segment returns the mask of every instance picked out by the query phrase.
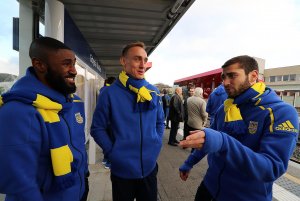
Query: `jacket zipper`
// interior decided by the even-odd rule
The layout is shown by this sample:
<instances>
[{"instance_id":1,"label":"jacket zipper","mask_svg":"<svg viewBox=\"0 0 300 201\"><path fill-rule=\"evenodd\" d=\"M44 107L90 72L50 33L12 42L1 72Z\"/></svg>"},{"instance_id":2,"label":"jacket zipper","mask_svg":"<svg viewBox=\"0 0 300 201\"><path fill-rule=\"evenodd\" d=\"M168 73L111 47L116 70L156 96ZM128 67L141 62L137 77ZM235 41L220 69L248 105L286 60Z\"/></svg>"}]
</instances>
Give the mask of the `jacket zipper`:
<instances>
[{"instance_id":1,"label":"jacket zipper","mask_svg":"<svg viewBox=\"0 0 300 201\"><path fill-rule=\"evenodd\" d=\"M144 176L143 163L143 159L142 155L143 151L142 153L143 142L143 138L142 123L142 115L141 110L139 111L140 117L140 159L141 165L142 175L142 179ZM139 108L140 110L140 107Z\"/></svg>"}]
</instances>

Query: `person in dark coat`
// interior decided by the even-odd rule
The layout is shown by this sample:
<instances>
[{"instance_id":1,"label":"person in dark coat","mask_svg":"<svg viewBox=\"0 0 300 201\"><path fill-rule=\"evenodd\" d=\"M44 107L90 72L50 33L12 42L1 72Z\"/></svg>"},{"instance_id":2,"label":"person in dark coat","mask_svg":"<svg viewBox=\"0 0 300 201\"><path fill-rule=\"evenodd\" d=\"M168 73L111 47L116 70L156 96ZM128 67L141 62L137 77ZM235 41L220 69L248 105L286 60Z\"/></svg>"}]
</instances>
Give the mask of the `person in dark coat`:
<instances>
[{"instance_id":1,"label":"person in dark coat","mask_svg":"<svg viewBox=\"0 0 300 201\"><path fill-rule=\"evenodd\" d=\"M175 90L175 94L172 97L170 103L170 108L169 114L171 122L171 127L169 139L168 144L172 146L177 146L178 142L179 143L176 139L177 132L179 127L179 123L183 121L184 112L182 98L182 89L181 87L177 87Z\"/></svg>"}]
</instances>

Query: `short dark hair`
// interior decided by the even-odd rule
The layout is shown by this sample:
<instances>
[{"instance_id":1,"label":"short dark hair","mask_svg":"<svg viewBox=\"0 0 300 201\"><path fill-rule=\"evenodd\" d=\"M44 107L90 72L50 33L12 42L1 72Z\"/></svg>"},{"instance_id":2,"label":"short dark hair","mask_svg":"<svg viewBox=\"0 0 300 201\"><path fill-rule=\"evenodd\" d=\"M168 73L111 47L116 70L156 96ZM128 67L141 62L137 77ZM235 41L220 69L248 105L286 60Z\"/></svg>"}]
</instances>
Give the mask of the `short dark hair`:
<instances>
[{"instance_id":1,"label":"short dark hair","mask_svg":"<svg viewBox=\"0 0 300 201\"><path fill-rule=\"evenodd\" d=\"M246 75L248 75L251 71L256 70L258 70L258 64L256 60L254 58L247 55L243 55L235 57L234 57L225 62L222 67L223 69L227 67L236 63L238 63L240 64L240 68L244 69Z\"/></svg>"},{"instance_id":2,"label":"short dark hair","mask_svg":"<svg viewBox=\"0 0 300 201\"><path fill-rule=\"evenodd\" d=\"M188 83L187 89L189 90L190 89L195 89L195 84L193 82L189 82L191 83Z\"/></svg>"},{"instance_id":3,"label":"short dark hair","mask_svg":"<svg viewBox=\"0 0 300 201\"><path fill-rule=\"evenodd\" d=\"M136 46L140 47L144 49L146 49L146 47L144 43L139 41L138 41L136 42L135 42L128 44L123 48L122 52L122 56L126 56L129 49L133 47L137 47Z\"/></svg>"},{"instance_id":4,"label":"short dark hair","mask_svg":"<svg viewBox=\"0 0 300 201\"><path fill-rule=\"evenodd\" d=\"M109 77L105 80L105 84L111 84L117 79L114 77Z\"/></svg>"},{"instance_id":5,"label":"short dark hair","mask_svg":"<svg viewBox=\"0 0 300 201\"><path fill-rule=\"evenodd\" d=\"M47 37L41 37L32 41L32 42L29 49L29 54L30 58L47 59L48 53L50 51L56 51L60 49L64 49L73 50L60 41L53 38Z\"/></svg>"}]
</instances>

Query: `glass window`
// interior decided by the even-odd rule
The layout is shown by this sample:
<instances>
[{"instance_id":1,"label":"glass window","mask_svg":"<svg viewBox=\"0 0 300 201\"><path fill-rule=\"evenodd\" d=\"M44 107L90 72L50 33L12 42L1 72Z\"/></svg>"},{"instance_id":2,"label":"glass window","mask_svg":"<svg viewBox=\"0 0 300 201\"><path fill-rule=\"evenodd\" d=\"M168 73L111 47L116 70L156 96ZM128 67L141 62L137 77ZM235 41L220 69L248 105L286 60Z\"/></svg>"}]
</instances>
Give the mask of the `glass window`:
<instances>
[{"instance_id":1,"label":"glass window","mask_svg":"<svg viewBox=\"0 0 300 201\"><path fill-rule=\"evenodd\" d=\"M291 74L290 77L290 81L295 81L296 79L296 74Z\"/></svg>"},{"instance_id":2,"label":"glass window","mask_svg":"<svg viewBox=\"0 0 300 201\"><path fill-rule=\"evenodd\" d=\"M283 81L289 81L289 75L283 75Z\"/></svg>"},{"instance_id":3,"label":"glass window","mask_svg":"<svg viewBox=\"0 0 300 201\"><path fill-rule=\"evenodd\" d=\"M85 95L84 91L85 79L85 69L80 66L76 63L76 65L77 75L75 79L77 90L76 89L76 93L83 101L85 97L84 95Z\"/></svg>"},{"instance_id":4,"label":"glass window","mask_svg":"<svg viewBox=\"0 0 300 201\"><path fill-rule=\"evenodd\" d=\"M278 76L276 76L277 81L282 81L282 75Z\"/></svg>"},{"instance_id":5,"label":"glass window","mask_svg":"<svg viewBox=\"0 0 300 201\"><path fill-rule=\"evenodd\" d=\"M270 76L270 82L275 82L275 76Z\"/></svg>"}]
</instances>

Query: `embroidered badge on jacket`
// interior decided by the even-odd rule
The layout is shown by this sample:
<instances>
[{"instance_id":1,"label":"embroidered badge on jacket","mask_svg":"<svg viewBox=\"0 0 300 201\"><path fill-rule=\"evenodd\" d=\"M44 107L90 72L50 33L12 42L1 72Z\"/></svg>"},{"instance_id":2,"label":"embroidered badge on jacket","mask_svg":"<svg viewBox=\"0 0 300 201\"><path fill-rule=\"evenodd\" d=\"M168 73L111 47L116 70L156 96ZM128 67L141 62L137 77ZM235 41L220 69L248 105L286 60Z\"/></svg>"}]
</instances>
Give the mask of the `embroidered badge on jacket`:
<instances>
[{"instance_id":1,"label":"embroidered badge on jacket","mask_svg":"<svg viewBox=\"0 0 300 201\"><path fill-rule=\"evenodd\" d=\"M255 134L257 130L258 126L258 122L252 121L251 122L250 120L248 129L250 134Z\"/></svg>"},{"instance_id":2,"label":"embroidered badge on jacket","mask_svg":"<svg viewBox=\"0 0 300 201\"><path fill-rule=\"evenodd\" d=\"M80 124L84 123L83 122L83 118L80 113L80 112L76 113L75 114L76 121Z\"/></svg>"}]
</instances>

